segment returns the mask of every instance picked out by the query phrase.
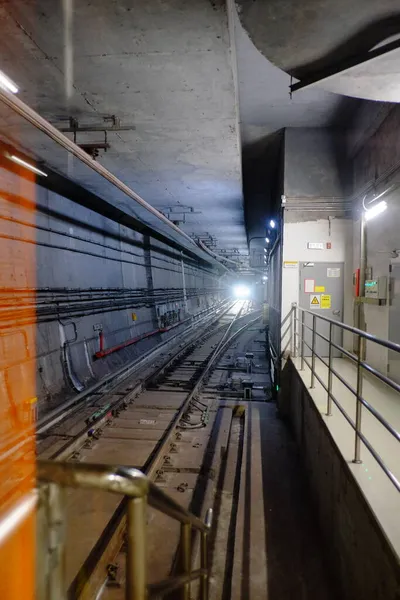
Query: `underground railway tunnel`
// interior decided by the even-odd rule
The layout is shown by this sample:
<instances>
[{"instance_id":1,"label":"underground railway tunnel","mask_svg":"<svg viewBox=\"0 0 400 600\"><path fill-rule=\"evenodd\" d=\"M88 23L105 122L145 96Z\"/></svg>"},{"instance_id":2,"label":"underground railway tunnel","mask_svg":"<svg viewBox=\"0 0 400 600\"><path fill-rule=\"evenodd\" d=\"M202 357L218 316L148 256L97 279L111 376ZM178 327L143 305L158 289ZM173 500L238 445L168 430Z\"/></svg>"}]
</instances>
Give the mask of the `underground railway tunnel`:
<instances>
[{"instance_id":1,"label":"underground railway tunnel","mask_svg":"<svg viewBox=\"0 0 400 600\"><path fill-rule=\"evenodd\" d=\"M398 600L400 592L400 450L400 267L398 6L394 0L331 1L162 0L98 0L0 0L0 388L1 392L0 597L6 600L143 600L147 598L267 600Z\"/></svg>"}]
</instances>

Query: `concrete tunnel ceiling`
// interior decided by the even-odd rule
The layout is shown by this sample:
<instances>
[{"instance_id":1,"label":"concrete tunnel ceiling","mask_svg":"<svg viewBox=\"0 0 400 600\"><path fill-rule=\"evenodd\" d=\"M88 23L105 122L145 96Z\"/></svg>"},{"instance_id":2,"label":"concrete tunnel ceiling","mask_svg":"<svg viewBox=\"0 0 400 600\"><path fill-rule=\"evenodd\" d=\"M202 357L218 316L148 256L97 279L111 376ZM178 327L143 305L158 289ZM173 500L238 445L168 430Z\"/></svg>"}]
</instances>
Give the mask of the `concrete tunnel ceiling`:
<instances>
[{"instance_id":1,"label":"concrete tunnel ceiling","mask_svg":"<svg viewBox=\"0 0 400 600\"><path fill-rule=\"evenodd\" d=\"M240 20L255 45L269 61L304 84L313 86L328 91L364 99L400 102L400 6L398 0L355 0L349 4L348 0L236 0Z\"/></svg>"},{"instance_id":2,"label":"concrete tunnel ceiling","mask_svg":"<svg viewBox=\"0 0 400 600\"><path fill-rule=\"evenodd\" d=\"M115 114L122 124L134 124L135 130L108 133L109 151L100 153L98 161L190 235L199 237L216 251L247 254L247 246L244 222L237 109L227 13L224 1L192 0L143 1L139 0L111 0L99 3L86 0L57 1L53 0L0 0L0 25L2 33L0 44L1 67L20 87L19 97L57 127L66 127L69 116L79 120L79 125L101 125L104 118ZM102 133L78 133L77 143L102 141ZM40 146L32 137L23 141L26 147L40 152ZM83 184L90 188L90 176Z\"/></svg>"},{"instance_id":3,"label":"concrete tunnel ceiling","mask_svg":"<svg viewBox=\"0 0 400 600\"><path fill-rule=\"evenodd\" d=\"M360 101L315 88L302 90L290 97L289 90L290 76L267 59L258 49L242 24L236 11L233 15L237 61L243 170L243 181L246 212L246 224L250 245L250 255L255 251L263 253L265 225L270 217L276 218L277 202L280 198L279 186L280 182L279 162L282 155L284 128L332 128L336 132L338 128L337 118L340 114L340 126L344 126L349 115L358 108Z\"/></svg>"}]
</instances>

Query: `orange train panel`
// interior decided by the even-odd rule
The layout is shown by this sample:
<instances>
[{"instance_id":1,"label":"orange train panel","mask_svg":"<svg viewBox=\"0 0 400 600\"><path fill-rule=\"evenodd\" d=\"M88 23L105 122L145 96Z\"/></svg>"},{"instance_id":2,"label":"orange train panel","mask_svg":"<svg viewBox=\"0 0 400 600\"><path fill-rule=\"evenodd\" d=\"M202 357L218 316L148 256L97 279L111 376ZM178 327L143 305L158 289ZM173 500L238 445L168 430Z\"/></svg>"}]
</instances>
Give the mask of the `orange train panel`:
<instances>
[{"instance_id":1,"label":"orange train panel","mask_svg":"<svg viewBox=\"0 0 400 600\"><path fill-rule=\"evenodd\" d=\"M35 416L36 406L35 357L35 313L33 307L30 314L24 313L24 322L2 320L0 327L0 596L1 600L33 600L35 596L35 522L34 499L35 469ZM12 218L28 220L35 224L35 176L24 169L16 169L14 165L11 170L0 168L0 215L6 215L8 219L0 219L0 310L15 307L14 288L34 288L36 281L36 253L34 228L23 228L12 222ZM1 162L4 167L4 151L0 148L3 158ZM29 235L29 241L20 238Z\"/></svg>"}]
</instances>

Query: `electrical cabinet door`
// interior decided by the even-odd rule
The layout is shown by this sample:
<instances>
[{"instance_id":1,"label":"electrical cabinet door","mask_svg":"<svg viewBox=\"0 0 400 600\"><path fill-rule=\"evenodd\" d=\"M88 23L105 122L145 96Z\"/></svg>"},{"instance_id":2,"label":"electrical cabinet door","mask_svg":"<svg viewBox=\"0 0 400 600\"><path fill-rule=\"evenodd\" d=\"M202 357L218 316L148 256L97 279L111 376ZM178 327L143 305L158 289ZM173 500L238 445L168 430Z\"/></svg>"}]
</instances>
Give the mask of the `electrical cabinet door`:
<instances>
[{"instance_id":1,"label":"electrical cabinet door","mask_svg":"<svg viewBox=\"0 0 400 600\"><path fill-rule=\"evenodd\" d=\"M326 317L339 322L343 321L344 275L344 263L316 262L300 262L300 286L299 301L300 307L308 310L318 316ZM317 334L316 339L315 350L318 355L326 358L329 354L329 344ZM315 331L329 339L329 323L316 319L317 327ZM338 345L342 345L343 332L339 327L334 327L332 340ZM305 328L305 343L312 347L312 335L310 330ZM305 325L312 327L313 316L305 313ZM333 357L339 357L342 353L333 347ZM311 356L311 351L305 344L304 355Z\"/></svg>"}]
</instances>

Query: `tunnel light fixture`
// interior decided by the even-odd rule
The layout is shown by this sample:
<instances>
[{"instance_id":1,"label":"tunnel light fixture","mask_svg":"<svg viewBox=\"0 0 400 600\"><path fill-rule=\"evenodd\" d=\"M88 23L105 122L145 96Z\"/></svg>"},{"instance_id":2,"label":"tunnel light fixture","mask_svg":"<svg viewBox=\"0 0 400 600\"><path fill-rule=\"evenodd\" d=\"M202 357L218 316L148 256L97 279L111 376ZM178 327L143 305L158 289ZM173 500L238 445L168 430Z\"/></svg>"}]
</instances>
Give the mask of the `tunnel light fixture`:
<instances>
[{"instance_id":1,"label":"tunnel light fixture","mask_svg":"<svg viewBox=\"0 0 400 600\"><path fill-rule=\"evenodd\" d=\"M270 243L270 239L267 237L266 236L265 241L268 245Z\"/></svg>"},{"instance_id":2,"label":"tunnel light fixture","mask_svg":"<svg viewBox=\"0 0 400 600\"><path fill-rule=\"evenodd\" d=\"M0 86L1 88L14 94L18 93L18 88L12 80L1 71L0 72Z\"/></svg>"},{"instance_id":3,"label":"tunnel light fixture","mask_svg":"<svg viewBox=\"0 0 400 600\"><path fill-rule=\"evenodd\" d=\"M276 222L275 221L271 219L269 223L269 225L273 230L276 226Z\"/></svg>"},{"instance_id":4,"label":"tunnel light fixture","mask_svg":"<svg viewBox=\"0 0 400 600\"><path fill-rule=\"evenodd\" d=\"M387 209L387 203L386 201L382 201L373 206L373 207L366 210L365 217L366 221L368 221L372 219L383 212Z\"/></svg>"},{"instance_id":5,"label":"tunnel light fixture","mask_svg":"<svg viewBox=\"0 0 400 600\"><path fill-rule=\"evenodd\" d=\"M9 158L14 162L41 176L47 177L48 175L30 163L26 161L15 155L11 155Z\"/></svg>"}]
</instances>

